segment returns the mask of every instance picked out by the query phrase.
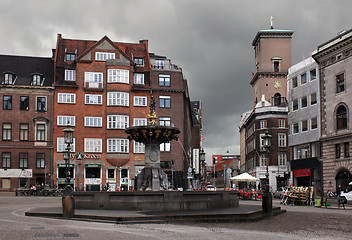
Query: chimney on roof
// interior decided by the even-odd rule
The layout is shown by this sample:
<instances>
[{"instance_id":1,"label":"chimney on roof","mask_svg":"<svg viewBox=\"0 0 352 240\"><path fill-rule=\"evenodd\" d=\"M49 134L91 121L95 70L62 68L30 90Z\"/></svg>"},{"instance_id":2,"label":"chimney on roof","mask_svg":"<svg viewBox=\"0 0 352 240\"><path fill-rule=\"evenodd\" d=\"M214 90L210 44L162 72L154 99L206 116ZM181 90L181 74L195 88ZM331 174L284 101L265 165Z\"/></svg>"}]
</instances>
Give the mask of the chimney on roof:
<instances>
[{"instance_id":1,"label":"chimney on roof","mask_svg":"<svg viewBox=\"0 0 352 240\"><path fill-rule=\"evenodd\" d=\"M55 55L56 49L52 49L52 59L54 60L55 59Z\"/></svg>"}]
</instances>

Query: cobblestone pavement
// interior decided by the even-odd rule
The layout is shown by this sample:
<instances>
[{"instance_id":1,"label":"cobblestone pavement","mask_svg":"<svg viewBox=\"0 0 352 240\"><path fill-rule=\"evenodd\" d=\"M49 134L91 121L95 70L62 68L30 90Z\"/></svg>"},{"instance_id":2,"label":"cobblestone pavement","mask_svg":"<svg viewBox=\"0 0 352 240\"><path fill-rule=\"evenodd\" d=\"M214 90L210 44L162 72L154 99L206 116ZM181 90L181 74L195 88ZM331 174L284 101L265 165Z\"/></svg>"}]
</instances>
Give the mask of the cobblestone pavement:
<instances>
[{"instance_id":1,"label":"cobblestone pavement","mask_svg":"<svg viewBox=\"0 0 352 240\"><path fill-rule=\"evenodd\" d=\"M194 226L200 226L206 228L213 228L215 229L220 228L241 230L250 231L255 231L271 233L284 233L293 236L302 237L306 237L309 239L352 239L352 211L350 207L347 207L346 210L334 208L319 208L312 206L285 206L280 204L278 200L274 200L274 206L278 206L288 211L284 214L260 221L255 222L229 223L201 223L191 224ZM240 201L240 204L249 204L258 205L262 203L259 201Z\"/></svg>"},{"instance_id":2,"label":"cobblestone pavement","mask_svg":"<svg viewBox=\"0 0 352 240\"><path fill-rule=\"evenodd\" d=\"M17 197L0 194L0 239L88 239L130 239L134 240L141 239L171 239L175 240L182 239L207 239L211 240L218 239L224 240L229 239L271 239L351 239L351 230L350 224L352 221L351 210L318 209L314 207L298 207L284 206L288 211L287 213L270 219L252 223L219 223L165 224L140 224L122 225L43 218L26 217L23 213L32 208L44 207L57 207L61 205L61 198L57 197ZM259 201L245 202L240 201L240 204L262 204Z\"/></svg>"}]
</instances>

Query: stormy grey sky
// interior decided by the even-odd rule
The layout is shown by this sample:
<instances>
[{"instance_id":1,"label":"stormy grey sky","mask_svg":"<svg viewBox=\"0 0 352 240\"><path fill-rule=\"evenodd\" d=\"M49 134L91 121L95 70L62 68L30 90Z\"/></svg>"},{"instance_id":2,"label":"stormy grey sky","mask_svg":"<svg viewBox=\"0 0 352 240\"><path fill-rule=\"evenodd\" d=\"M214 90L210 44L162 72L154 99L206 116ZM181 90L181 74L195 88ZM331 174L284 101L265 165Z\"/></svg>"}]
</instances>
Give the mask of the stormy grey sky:
<instances>
[{"instance_id":1,"label":"stormy grey sky","mask_svg":"<svg viewBox=\"0 0 352 240\"><path fill-rule=\"evenodd\" d=\"M254 0L250 1L220 0L86 0L0 0L0 54L39 56L51 57L51 49L55 47L57 34L61 33L64 38L98 40L106 35L114 41L129 42L137 42L142 39L148 39L150 52L166 56L182 68L188 81L191 100L201 100L203 104L203 122L204 146L208 159L213 154L239 154L239 133L237 127L242 113L251 109L251 88L249 84L254 70L254 54L251 43L258 31L270 28L270 16L274 16L274 28L294 30L292 41L292 63L294 64L306 57L320 44L334 37L341 30L352 28L352 0L329 1L325 0Z\"/></svg>"}]
</instances>

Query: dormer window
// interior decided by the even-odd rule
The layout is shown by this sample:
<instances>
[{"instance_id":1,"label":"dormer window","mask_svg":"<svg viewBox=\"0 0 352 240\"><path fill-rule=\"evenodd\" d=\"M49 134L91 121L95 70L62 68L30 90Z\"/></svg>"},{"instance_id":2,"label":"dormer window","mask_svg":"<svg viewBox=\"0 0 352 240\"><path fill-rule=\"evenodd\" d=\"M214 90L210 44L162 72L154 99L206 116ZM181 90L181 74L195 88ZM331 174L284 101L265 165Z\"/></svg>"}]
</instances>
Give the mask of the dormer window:
<instances>
[{"instance_id":1,"label":"dormer window","mask_svg":"<svg viewBox=\"0 0 352 240\"><path fill-rule=\"evenodd\" d=\"M4 73L4 79L3 84L7 85L11 85L14 84L15 76L15 74L13 73Z\"/></svg>"},{"instance_id":2,"label":"dormer window","mask_svg":"<svg viewBox=\"0 0 352 240\"><path fill-rule=\"evenodd\" d=\"M73 62L75 60L76 54L74 53L66 53L65 56L65 61L68 62Z\"/></svg>"},{"instance_id":3,"label":"dormer window","mask_svg":"<svg viewBox=\"0 0 352 240\"><path fill-rule=\"evenodd\" d=\"M143 58L136 58L138 57L134 58L134 63L135 61L136 65L144 65L144 63Z\"/></svg>"},{"instance_id":4,"label":"dormer window","mask_svg":"<svg viewBox=\"0 0 352 240\"><path fill-rule=\"evenodd\" d=\"M155 60L155 64L157 68L159 68L163 69L164 65L164 60L157 60L159 59Z\"/></svg>"},{"instance_id":5,"label":"dormer window","mask_svg":"<svg viewBox=\"0 0 352 240\"><path fill-rule=\"evenodd\" d=\"M36 86L41 86L43 78L42 75L38 74L32 74L32 81L31 85Z\"/></svg>"}]
</instances>

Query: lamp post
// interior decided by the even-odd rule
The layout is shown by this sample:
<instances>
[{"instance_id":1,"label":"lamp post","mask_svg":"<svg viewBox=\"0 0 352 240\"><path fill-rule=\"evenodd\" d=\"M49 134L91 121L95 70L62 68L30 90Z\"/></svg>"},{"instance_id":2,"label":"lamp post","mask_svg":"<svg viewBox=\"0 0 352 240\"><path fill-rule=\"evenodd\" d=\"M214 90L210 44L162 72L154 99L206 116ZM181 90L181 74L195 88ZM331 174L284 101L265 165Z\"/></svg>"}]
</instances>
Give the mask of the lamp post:
<instances>
[{"instance_id":1,"label":"lamp post","mask_svg":"<svg viewBox=\"0 0 352 240\"><path fill-rule=\"evenodd\" d=\"M205 153L203 148L200 153L200 171L202 178L202 184L204 187L204 181L206 173L205 170Z\"/></svg>"},{"instance_id":2,"label":"lamp post","mask_svg":"<svg viewBox=\"0 0 352 240\"><path fill-rule=\"evenodd\" d=\"M262 211L265 213L271 214L272 212L272 196L269 190L269 152L271 145L271 140L272 136L266 131L264 136L262 137L263 141L263 145L264 151L267 156L266 173L266 183L263 195L262 202Z\"/></svg>"},{"instance_id":3,"label":"lamp post","mask_svg":"<svg viewBox=\"0 0 352 240\"><path fill-rule=\"evenodd\" d=\"M70 165L70 155L71 145L73 142L73 134L74 130L71 127L69 121L65 129L63 130L64 134L64 141L66 145L65 151L64 154L64 158L66 165L66 185L64 190L62 199L63 213L63 218L72 218L74 215L74 208L75 204L73 196L73 190L70 184L71 180Z\"/></svg>"}]
</instances>

